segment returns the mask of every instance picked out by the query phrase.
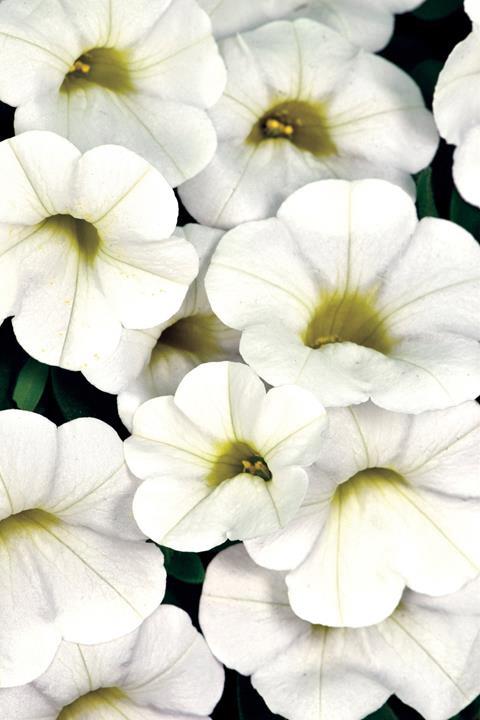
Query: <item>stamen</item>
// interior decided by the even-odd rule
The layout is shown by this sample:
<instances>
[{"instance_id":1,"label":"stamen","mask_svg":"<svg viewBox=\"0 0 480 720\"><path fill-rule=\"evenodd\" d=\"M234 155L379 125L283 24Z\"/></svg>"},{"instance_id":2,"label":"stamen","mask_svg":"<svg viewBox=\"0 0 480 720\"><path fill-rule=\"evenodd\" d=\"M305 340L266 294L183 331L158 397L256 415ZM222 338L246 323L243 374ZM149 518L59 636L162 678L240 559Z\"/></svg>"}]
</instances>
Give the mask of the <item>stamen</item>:
<instances>
[{"instance_id":1,"label":"stamen","mask_svg":"<svg viewBox=\"0 0 480 720\"><path fill-rule=\"evenodd\" d=\"M313 342L313 347L318 348L324 345L342 342L342 338L338 335L334 334L328 335L322 335L316 338Z\"/></svg>"},{"instance_id":2,"label":"stamen","mask_svg":"<svg viewBox=\"0 0 480 720\"><path fill-rule=\"evenodd\" d=\"M284 122L274 117L268 117L264 123L264 132L267 137L277 138L284 137L291 138L295 131L294 125L289 122Z\"/></svg>"},{"instance_id":3,"label":"stamen","mask_svg":"<svg viewBox=\"0 0 480 720\"><path fill-rule=\"evenodd\" d=\"M85 75L89 73L91 69L91 65L79 59L75 61L75 62L72 66L69 71L71 73L75 72L79 72Z\"/></svg>"},{"instance_id":4,"label":"stamen","mask_svg":"<svg viewBox=\"0 0 480 720\"><path fill-rule=\"evenodd\" d=\"M241 463L244 469L244 472L252 475L257 476L267 481L272 479L272 475L268 467L263 458L259 456L253 456L246 460L242 460Z\"/></svg>"}]
</instances>

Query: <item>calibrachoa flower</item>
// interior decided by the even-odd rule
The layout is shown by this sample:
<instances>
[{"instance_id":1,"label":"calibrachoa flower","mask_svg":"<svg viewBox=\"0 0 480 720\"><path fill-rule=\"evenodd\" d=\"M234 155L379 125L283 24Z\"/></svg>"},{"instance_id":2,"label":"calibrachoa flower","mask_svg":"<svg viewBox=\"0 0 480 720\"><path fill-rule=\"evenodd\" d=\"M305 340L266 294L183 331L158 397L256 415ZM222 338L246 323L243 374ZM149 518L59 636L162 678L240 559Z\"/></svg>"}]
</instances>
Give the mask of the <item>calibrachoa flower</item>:
<instances>
[{"instance_id":1,"label":"calibrachoa flower","mask_svg":"<svg viewBox=\"0 0 480 720\"><path fill-rule=\"evenodd\" d=\"M183 202L194 217L204 224L227 228L246 221L270 217L289 194L306 183L324 178L347 178L378 177L394 181L414 193L414 186L410 175L428 165L434 154L438 138L432 115L426 109L418 87L406 73L382 58L358 49L333 30L314 21L301 19L293 22L282 21L271 23L251 32L224 40L220 46L229 72L225 93L210 113L218 135L218 148L210 164L197 176L183 185L180 191Z\"/></svg>"},{"instance_id":2,"label":"calibrachoa flower","mask_svg":"<svg viewBox=\"0 0 480 720\"><path fill-rule=\"evenodd\" d=\"M131 430L134 412L143 401L162 395L173 394L184 375L202 362L229 359L240 359L238 353L239 333L227 327L212 312L204 288L204 278L213 252L223 232L218 230L193 224L175 230L176 237L185 237L193 246L199 255L200 269L198 277L192 284L180 309L174 316L161 325L146 331L123 330L122 339L114 355L106 361L91 366L85 373L88 380L98 387L108 392L119 393L118 402L119 413L125 425Z\"/></svg>"},{"instance_id":3,"label":"calibrachoa flower","mask_svg":"<svg viewBox=\"0 0 480 720\"><path fill-rule=\"evenodd\" d=\"M209 18L194 0L84 0L80 3L75 0L3 0L0 6L0 98L16 108L15 127L17 133L27 130L51 130L67 137L83 151L104 143L117 143L138 152L159 168L173 186L198 173L211 160L216 144L215 132L205 110L217 101L225 85L225 69L212 36Z\"/></svg>"},{"instance_id":4,"label":"calibrachoa flower","mask_svg":"<svg viewBox=\"0 0 480 720\"><path fill-rule=\"evenodd\" d=\"M167 320L177 312L198 269L198 258L192 245L182 238L173 236L179 207L172 190L157 170L139 156L124 148L108 145L95 148L83 155L67 140L53 133L32 131L0 143L0 283L16 278L3 311L15 314L13 325L18 341L29 353L40 361L74 370L83 369L110 356L119 343L123 328L148 328Z\"/></svg>"},{"instance_id":5,"label":"calibrachoa flower","mask_svg":"<svg viewBox=\"0 0 480 720\"><path fill-rule=\"evenodd\" d=\"M0 691L0 713L3 720L117 720L121 718L148 720L205 720L218 701L223 689L224 675L222 667L213 657L200 633L194 628L187 614L179 608L167 605L160 607L135 631L121 638L104 644L89 646L63 642L54 660L46 673L29 685Z\"/></svg>"},{"instance_id":6,"label":"calibrachoa flower","mask_svg":"<svg viewBox=\"0 0 480 720\"><path fill-rule=\"evenodd\" d=\"M367 180L351 183L335 180L309 184L285 201L274 219L244 224L227 233L220 242L205 281L213 311L227 324L243 331L240 346L241 355L270 385L297 384L313 391L325 406L341 406L363 402L369 398L382 407L401 412L417 412L454 405L474 397L480 392L480 316L478 312L480 247L468 232L448 221L428 218L418 222L413 201L399 188L383 181Z\"/></svg>"},{"instance_id":7,"label":"calibrachoa flower","mask_svg":"<svg viewBox=\"0 0 480 720\"><path fill-rule=\"evenodd\" d=\"M254 537L277 530L293 517L306 493L308 480L304 466L311 464L322 451L321 435L325 425L325 412L314 396L300 388L292 386L266 391L262 382L249 367L238 363L221 362L203 364L187 374L180 383L174 397L160 397L146 402L134 413L133 436L125 441L126 460L131 470L144 481L135 495L133 506L134 516L141 529L158 543L180 550L204 550L220 544L227 539L241 539Z\"/></svg>"},{"instance_id":8,"label":"calibrachoa flower","mask_svg":"<svg viewBox=\"0 0 480 720\"><path fill-rule=\"evenodd\" d=\"M420 5L423 0L336 0L333 6L329 0L244 0L240 3L236 0L198 0L200 5L209 13L215 36L219 38L253 29L272 20L306 17L329 26L346 37L352 42L371 51L381 50L387 44L393 33L394 27L394 14L406 12Z\"/></svg>"},{"instance_id":9,"label":"calibrachoa flower","mask_svg":"<svg viewBox=\"0 0 480 720\"><path fill-rule=\"evenodd\" d=\"M161 603L165 588L165 574L161 551L147 543L135 524L131 510L132 497L138 483L128 472L123 460L122 443L112 428L98 420L90 418L75 420L58 428L43 416L17 410L8 410L0 412L0 564L2 579L0 594L0 687L28 683L45 671L51 662L62 639L88 644L108 641L134 630Z\"/></svg>"},{"instance_id":10,"label":"calibrachoa flower","mask_svg":"<svg viewBox=\"0 0 480 720\"><path fill-rule=\"evenodd\" d=\"M281 533L247 543L247 549L258 563L275 569L292 570L287 577L291 604L297 614L312 622L338 626L363 626L384 620L397 605L406 586L415 591L437 596L453 592L480 573L480 489L478 471L480 464L480 406L472 402L453 408L414 416L388 412L368 403L357 407L329 410L329 426L318 461L309 470L310 482L309 491L297 516Z\"/></svg>"},{"instance_id":11,"label":"calibrachoa flower","mask_svg":"<svg viewBox=\"0 0 480 720\"><path fill-rule=\"evenodd\" d=\"M471 33L452 50L439 76L435 92L433 106L436 122L442 136L449 143L457 146L454 154L453 175L458 190L466 201L480 207L480 104L477 99L480 94L480 27L474 24ZM465 2L465 8L474 23L480 22L479 2Z\"/></svg>"},{"instance_id":12,"label":"calibrachoa flower","mask_svg":"<svg viewBox=\"0 0 480 720\"><path fill-rule=\"evenodd\" d=\"M427 720L447 720L468 704L480 691L479 665L480 661L480 619L479 582L475 581L459 592L444 598L433 598L407 591L393 613L379 625L360 629L334 628L310 624L295 616L289 605L283 574L265 570L254 564L241 545L222 551L209 565L200 604L200 622L207 641L215 655L229 667L252 677L252 683L272 711L290 720L317 720L322 717L340 720L360 720L379 708L394 693L404 702L418 711Z\"/></svg>"}]
</instances>

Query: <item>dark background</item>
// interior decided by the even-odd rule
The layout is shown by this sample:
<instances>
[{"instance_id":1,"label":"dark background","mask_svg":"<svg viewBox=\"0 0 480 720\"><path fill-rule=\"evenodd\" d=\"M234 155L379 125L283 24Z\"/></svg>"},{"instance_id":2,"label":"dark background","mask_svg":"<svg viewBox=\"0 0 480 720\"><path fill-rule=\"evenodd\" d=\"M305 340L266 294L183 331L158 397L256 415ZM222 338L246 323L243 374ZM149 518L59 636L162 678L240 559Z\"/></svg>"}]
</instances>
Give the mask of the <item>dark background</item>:
<instances>
[{"instance_id":1,"label":"dark background","mask_svg":"<svg viewBox=\"0 0 480 720\"><path fill-rule=\"evenodd\" d=\"M43 414L58 424L83 416L97 417L112 425L124 439L128 434L117 416L115 396L103 393L92 386L78 373L48 367L28 357L15 340L10 321L6 320L0 328L0 410L17 407ZM437 77L447 57L455 45L470 33L471 23L464 13L462 0L428 0L414 12L397 17L394 36L388 46L381 54L408 72L421 87L426 103L430 107ZM480 211L462 201L453 186L451 169L453 148L442 141L431 167L418 174L417 179L419 216L435 215L458 222L480 239ZM218 550L197 554L165 550L168 578L166 602L175 604L187 611L198 628L198 605L205 568ZM212 717L219 720L282 720L269 712L259 695L252 688L249 679L227 670L225 692ZM384 707L370 716L369 720L422 719L419 714L393 696ZM0 141L13 135L13 108L0 102ZM480 698L457 716L455 720L480 720ZM181 206L179 221L180 226L193 220Z\"/></svg>"}]
</instances>

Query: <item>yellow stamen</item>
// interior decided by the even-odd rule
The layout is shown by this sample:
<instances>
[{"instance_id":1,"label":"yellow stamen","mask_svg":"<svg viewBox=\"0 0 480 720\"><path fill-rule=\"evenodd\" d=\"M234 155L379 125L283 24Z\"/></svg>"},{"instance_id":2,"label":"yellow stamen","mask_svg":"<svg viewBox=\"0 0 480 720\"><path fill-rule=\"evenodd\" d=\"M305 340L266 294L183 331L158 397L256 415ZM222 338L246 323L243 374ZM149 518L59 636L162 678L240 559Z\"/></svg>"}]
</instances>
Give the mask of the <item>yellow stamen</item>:
<instances>
[{"instance_id":1,"label":"yellow stamen","mask_svg":"<svg viewBox=\"0 0 480 720\"><path fill-rule=\"evenodd\" d=\"M89 73L91 69L91 65L80 60L76 60L72 67L71 67L69 72L80 72L83 74L87 74Z\"/></svg>"},{"instance_id":2,"label":"yellow stamen","mask_svg":"<svg viewBox=\"0 0 480 720\"><path fill-rule=\"evenodd\" d=\"M333 335L326 335L317 337L314 342L313 345L314 348L318 348L324 345L333 343L337 343L342 341L340 336L332 334Z\"/></svg>"},{"instance_id":3,"label":"yellow stamen","mask_svg":"<svg viewBox=\"0 0 480 720\"><path fill-rule=\"evenodd\" d=\"M260 477L265 480L270 480L272 477L271 473L266 463L262 459L253 457L249 460L242 460L241 462L245 473Z\"/></svg>"},{"instance_id":4,"label":"yellow stamen","mask_svg":"<svg viewBox=\"0 0 480 720\"><path fill-rule=\"evenodd\" d=\"M265 129L267 133L269 133L274 137L291 137L294 133L295 129L293 125L289 123L285 123L275 118L267 118L265 122Z\"/></svg>"}]
</instances>

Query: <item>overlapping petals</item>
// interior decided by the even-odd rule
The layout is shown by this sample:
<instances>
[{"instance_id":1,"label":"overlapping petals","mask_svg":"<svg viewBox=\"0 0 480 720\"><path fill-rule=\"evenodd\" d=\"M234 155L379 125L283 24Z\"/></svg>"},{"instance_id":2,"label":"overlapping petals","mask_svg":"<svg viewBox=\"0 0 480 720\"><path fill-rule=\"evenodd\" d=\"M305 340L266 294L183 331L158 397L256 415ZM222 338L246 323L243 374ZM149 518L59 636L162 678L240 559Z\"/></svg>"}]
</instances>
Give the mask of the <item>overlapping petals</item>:
<instances>
[{"instance_id":1,"label":"overlapping petals","mask_svg":"<svg viewBox=\"0 0 480 720\"><path fill-rule=\"evenodd\" d=\"M199 257L200 265L199 274L191 286L179 311L163 324L149 330L139 331L123 329L121 340L114 354L108 360L96 363L85 370L86 378L96 386L108 392L119 393L118 402L119 413L125 425L131 430L133 415L140 404L149 399L162 395L173 394L184 375L202 362L240 358L238 353L239 333L225 326L213 313L205 293L204 280L211 258L221 236L221 231L191 224L175 230L175 237L186 239L195 249Z\"/></svg>"},{"instance_id":2,"label":"overlapping petals","mask_svg":"<svg viewBox=\"0 0 480 720\"><path fill-rule=\"evenodd\" d=\"M414 193L411 175L429 164L435 152L438 137L431 113L426 109L418 87L405 73L384 59L359 50L329 27L302 18L293 22L279 21L223 41L220 46L229 72L225 93L210 113L218 135L218 149L208 168L180 188L181 197L189 212L201 223L229 229L239 223L271 216L289 194L311 181L336 177L350 179L377 177L393 181Z\"/></svg>"},{"instance_id":3,"label":"overlapping petals","mask_svg":"<svg viewBox=\"0 0 480 720\"><path fill-rule=\"evenodd\" d=\"M307 475L302 466L309 466L321 453L321 435L325 426L325 412L314 396L300 388L288 387L265 391L263 384L251 369L238 363L205 363L185 376L173 397L156 398L141 405L134 416L132 437L125 441L125 452L128 466L143 481L134 498L133 511L140 528L150 537L161 544L181 550L204 550L220 544L227 539L251 538L282 528L295 514L307 490Z\"/></svg>"},{"instance_id":4,"label":"overlapping petals","mask_svg":"<svg viewBox=\"0 0 480 720\"><path fill-rule=\"evenodd\" d=\"M0 663L0 685L4 687L28 682L44 672L52 660L62 639L89 644L108 641L135 629L161 602L165 588L165 574L161 552L145 542L134 521L131 510L132 497L138 483L128 472L123 461L122 444L115 432L101 421L89 418L71 421L58 429L41 415L14 410L0 412L0 562L2 575L0 641L2 649Z\"/></svg>"},{"instance_id":5,"label":"overlapping petals","mask_svg":"<svg viewBox=\"0 0 480 720\"><path fill-rule=\"evenodd\" d=\"M219 38L253 29L269 21L281 19L309 18L329 26L343 35L353 43L371 51L381 50L388 42L394 30L394 14L406 12L421 4L422 0L336 0L334 6L327 0L310 0L306 2L299 0L243 0L242 4L234 0L199 0L199 4L209 13L215 36Z\"/></svg>"},{"instance_id":6,"label":"overlapping petals","mask_svg":"<svg viewBox=\"0 0 480 720\"><path fill-rule=\"evenodd\" d=\"M216 144L215 132L204 110L216 102L225 85L225 69L212 36L210 21L194 0L138 0L134 3L123 0L45 0L40 5L34 0L19 3L15 0L5 0L0 7L0 96L3 101L18 107L15 118L16 133L31 130L49 130L65 136L83 151L105 143L122 144L146 158L161 171L173 186L198 173L211 160Z\"/></svg>"},{"instance_id":7,"label":"overlapping petals","mask_svg":"<svg viewBox=\"0 0 480 720\"><path fill-rule=\"evenodd\" d=\"M472 402L450 409L413 416L387 412L370 404L329 410L329 426L319 460L309 469L310 483L309 491L297 516L285 530L270 537L248 542L247 549L258 563L277 569L292 569L287 578L291 603L296 613L312 622L336 626L363 626L381 621L394 610L405 587L434 596L454 592L480 572L480 490L478 484L478 469L480 461L480 407Z\"/></svg>"},{"instance_id":8,"label":"overlapping petals","mask_svg":"<svg viewBox=\"0 0 480 720\"><path fill-rule=\"evenodd\" d=\"M229 667L252 677L252 682L271 710L290 720L317 720L322 717L340 720L360 720L376 710L394 693L405 703L414 708L427 720L446 720L460 711L480 692L478 669L480 658L480 609L478 580L457 593L444 598L432 598L407 591L392 615L376 626L359 629L331 628L307 623L294 615L289 605L283 574L265 570L255 565L240 545L221 552L209 566L201 600L200 615L201 627L214 654Z\"/></svg>"},{"instance_id":9,"label":"overlapping petals","mask_svg":"<svg viewBox=\"0 0 480 720\"><path fill-rule=\"evenodd\" d=\"M119 639L104 644L89 646L62 642L53 662L45 674L29 685L0 691L0 710L3 720L72 720L80 718L94 718L98 720L115 720L121 717L137 720L195 719L202 720L212 711L223 690L223 670L211 654L203 638L193 626L186 613L176 607L167 605L159 608L135 631Z\"/></svg>"},{"instance_id":10,"label":"overlapping petals","mask_svg":"<svg viewBox=\"0 0 480 720\"><path fill-rule=\"evenodd\" d=\"M480 23L480 16L477 2L465 2L465 8L474 23L472 32L461 42L451 52L439 76L435 91L433 106L435 119L441 135L449 143L457 146L454 154L453 175L458 190L466 201L480 207L480 173L478 164L480 153L480 28L476 23Z\"/></svg>"},{"instance_id":11,"label":"overlapping petals","mask_svg":"<svg viewBox=\"0 0 480 720\"><path fill-rule=\"evenodd\" d=\"M464 229L444 220L426 218L418 223L413 202L403 191L383 181L367 180L354 182L328 181L313 183L293 194L281 207L276 218L238 226L222 238L206 278L207 292L214 311L227 324L243 331L240 347L243 358L271 385L294 383L314 391L325 406L343 406L372 399L376 404L395 411L416 413L431 409L451 406L476 397L480 390L480 318L476 308L480 299L479 246Z\"/></svg>"},{"instance_id":12,"label":"overlapping petals","mask_svg":"<svg viewBox=\"0 0 480 720\"><path fill-rule=\"evenodd\" d=\"M5 311L15 313L14 328L19 343L33 356L43 362L74 370L83 369L110 356L120 341L123 328L149 328L174 316L198 270L198 259L194 248L183 238L174 236L178 207L173 192L161 175L144 160L127 149L114 146L101 146L82 155L70 142L52 133L33 131L0 143L1 176L0 181L0 281L16 278L15 290Z\"/></svg>"}]
</instances>

